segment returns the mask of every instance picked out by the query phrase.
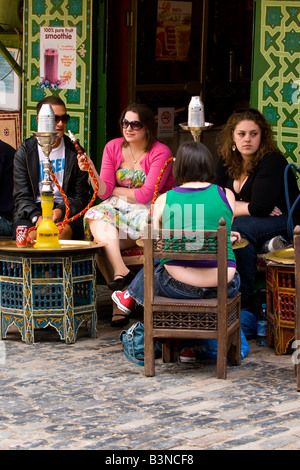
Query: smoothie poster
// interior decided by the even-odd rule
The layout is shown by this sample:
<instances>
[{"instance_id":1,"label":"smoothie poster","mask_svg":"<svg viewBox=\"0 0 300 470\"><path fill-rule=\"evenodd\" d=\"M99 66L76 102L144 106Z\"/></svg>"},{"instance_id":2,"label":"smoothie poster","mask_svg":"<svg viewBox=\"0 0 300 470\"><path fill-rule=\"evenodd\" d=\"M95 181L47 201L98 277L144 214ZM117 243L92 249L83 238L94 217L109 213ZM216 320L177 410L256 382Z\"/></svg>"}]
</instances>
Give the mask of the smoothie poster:
<instances>
[{"instance_id":1,"label":"smoothie poster","mask_svg":"<svg viewBox=\"0 0 300 470\"><path fill-rule=\"evenodd\" d=\"M40 30L40 70L41 86L49 88L72 89L76 89L76 28L72 27L42 27Z\"/></svg>"},{"instance_id":2,"label":"smoothie poster","mask_svg":"<svg viewBox=\"0 0 300 470\"><path fill-rule=\"evenodd\" d=\"M191 27L192 2L170 1L158 1L157 23L156 36L156 60L166 60L189 61L189 54Z\"/></svg>"}]
</instances>

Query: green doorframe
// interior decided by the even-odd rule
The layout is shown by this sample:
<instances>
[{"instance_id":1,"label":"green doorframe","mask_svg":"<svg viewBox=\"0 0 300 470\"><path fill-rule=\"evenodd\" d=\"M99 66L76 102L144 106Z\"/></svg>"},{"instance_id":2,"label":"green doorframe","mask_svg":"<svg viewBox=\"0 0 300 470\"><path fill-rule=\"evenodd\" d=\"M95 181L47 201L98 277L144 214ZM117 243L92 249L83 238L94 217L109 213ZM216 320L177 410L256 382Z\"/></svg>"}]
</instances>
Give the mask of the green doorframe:
<instances>
[{"instance_id":1,"label":"green doorframe","mask_svg":"<svg viewBox=\"0 0 300 470\"><path fill-rule=\"evenodd\" d=\"M92 60L92 84L90 100L91 104L91 120L90 131L91 153L91 157L96 167L97 171L99 171L101 164L103 149L106 143L107 129L106 125L107 93L107 55L108 33L108 0L94 0L93 5L93 18L92 45L93 49Z\"/></svg>"}]
</instances>

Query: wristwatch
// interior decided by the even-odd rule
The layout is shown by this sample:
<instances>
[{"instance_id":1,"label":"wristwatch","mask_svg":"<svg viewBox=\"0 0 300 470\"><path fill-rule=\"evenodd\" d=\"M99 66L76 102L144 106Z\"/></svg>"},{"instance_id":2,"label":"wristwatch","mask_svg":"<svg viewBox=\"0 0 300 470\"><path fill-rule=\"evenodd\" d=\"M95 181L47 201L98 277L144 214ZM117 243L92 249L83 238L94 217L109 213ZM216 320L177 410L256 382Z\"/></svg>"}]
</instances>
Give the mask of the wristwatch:
<instances>
[{"instance_id":1,"label":"wristwatch","mask_svg":"<svg viewBox=\"0 0 300 470\"><path fill-rule=\"evenodd\" d=\"M31 220L32 224L35 224L37 222L38 218L38 216L34 216L34 218L33 216Z\"/></svg>"}]
</instances>

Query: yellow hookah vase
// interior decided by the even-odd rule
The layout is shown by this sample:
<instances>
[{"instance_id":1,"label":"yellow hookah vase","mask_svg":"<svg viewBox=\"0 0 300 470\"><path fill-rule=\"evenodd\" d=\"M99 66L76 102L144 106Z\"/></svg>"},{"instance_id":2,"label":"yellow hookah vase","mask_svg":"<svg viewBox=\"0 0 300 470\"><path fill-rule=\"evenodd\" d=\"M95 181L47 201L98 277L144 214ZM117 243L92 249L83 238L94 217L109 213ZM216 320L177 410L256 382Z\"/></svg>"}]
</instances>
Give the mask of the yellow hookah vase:
<instances>
[{"instance_id":1,"label":"yellow hookah vase","mask_svg":"<svg viewBox=\"0 0 300 470\"><path fill-rule=\"evenodd\" d=\"M53 194L47 193L42 193L41 198L42 216L43 218L41 223L37 228L37 239L34 247L40 249L54 249L62 247L59 242L59 231L57 227L52 218L52 212L54 204L54 199Z\"/></svg>"}]
</instances>

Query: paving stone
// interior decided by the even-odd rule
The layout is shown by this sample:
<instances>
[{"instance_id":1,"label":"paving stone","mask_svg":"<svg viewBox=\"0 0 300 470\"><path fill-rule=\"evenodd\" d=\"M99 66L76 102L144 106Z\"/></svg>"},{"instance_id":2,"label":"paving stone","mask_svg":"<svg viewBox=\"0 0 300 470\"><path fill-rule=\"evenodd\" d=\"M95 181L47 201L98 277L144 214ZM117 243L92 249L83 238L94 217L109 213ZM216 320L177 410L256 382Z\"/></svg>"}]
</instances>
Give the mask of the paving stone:
<instances>
[{"instance_id":1,"label":"paving stone","mask_svg":"<svg viewBox=\"0 0 300 470\"><path fill-rule=\"evenodd\" d=\"M145 377L143 368L130 362L125 358L119 336L121 329L110 328L110 309L99 315L97 339L91 339L85 326L81 327L75 345L65 345L53 329L37 330L35 345L27 345L20 340L20 334L13 326L1 344L5 349L5 363L0 365L0 450L117 450L155 450L159 451L176 450L226 450L233 449L300 450L300 430L299 425L300 409L293 364L290 356L276 356L273 349L257 347L254 340L249 340L250 352L239 367L228 367L228 378L224 381L215 379L215 363L182 364L178 363L164 364L161 359L156 361L156 376Z\"/></svg>"}]
</instances>

